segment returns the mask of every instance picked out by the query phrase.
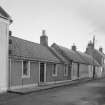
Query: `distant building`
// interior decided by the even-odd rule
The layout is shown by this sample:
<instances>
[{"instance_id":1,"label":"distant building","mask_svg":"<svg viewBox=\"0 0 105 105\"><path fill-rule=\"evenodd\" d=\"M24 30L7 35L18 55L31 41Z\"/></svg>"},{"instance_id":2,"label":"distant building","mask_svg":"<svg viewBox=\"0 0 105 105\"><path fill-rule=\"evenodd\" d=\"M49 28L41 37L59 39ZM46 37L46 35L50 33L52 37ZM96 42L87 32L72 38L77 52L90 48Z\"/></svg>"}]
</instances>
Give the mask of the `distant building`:
<instances>
[{"instance_id":1,"label":"distant building","mask_svg":"<svg viewBox=\"0 0 105 105\"><path fill-rule=\"evenodd\" d=\"M93 76L93 60L94 62L94 66L97 67L98 70L99 65L97 61L93 59L93 57L84 53L80 52L76 50L76 46L74 45L73 44L72 49L69 49L65 47L58 45L54 43L52 46L52 48L54 48L58 54L62 56L69 61L68 65L70 68L68 70L69 74L70 73L69 75L71 76L71 80L82 78L91 77Z\"/></svg>"},{"instance_id":2,"label":"distant building","mask_svg":"<svg viewBox=\"0 0 105 105\"><path fill-rule=\"evenodd\" d=\"M58 45L56 44L54 44L50 47L48 44L48 37L45 32L46 31L42 31L42 34L40 38L40 44L32 42L15 37L11 35L10 37L9 35L9 74L8 89L12 91L16 90L14 89L29 88L35 88L36 86L53 84L63 82L69 81L82 78L92 78L93 74L92 68L93 64L93 60L94 60L94 66L98 69L99 65L96 60L95 61L91 56L81 52L79 52L76 50L76 46L72 46L72 50Z\"/></svg>"},{"instance_id":3,"label":"distant building","mask_svg":"<svg viewBox=\"0 0 105 105\"><path fill-rule=\"evenodd\" d=\"M9 25L10 25L12 21L11 18L7 12L1 7L0 8L0 92L3 92L7 90L8 88L8 43L9 29Z\"/></svg>"},{"instance_id":4,"label":"distant building","mask_svg":"<svg viewBox=\"0 0 105 105\"><path fill-rule=\"evenodd\" d=\"M100 50L95 49L94 44L94 42L90 41L87 46L86 51L87 54L92 56L95 60L98 60L96 61L100 64L103 77L105 74L105 54L103 53L103 49L101 48L98 49ZM93 63L94 65L94 62Z\"/></svg>"}]
</instances>

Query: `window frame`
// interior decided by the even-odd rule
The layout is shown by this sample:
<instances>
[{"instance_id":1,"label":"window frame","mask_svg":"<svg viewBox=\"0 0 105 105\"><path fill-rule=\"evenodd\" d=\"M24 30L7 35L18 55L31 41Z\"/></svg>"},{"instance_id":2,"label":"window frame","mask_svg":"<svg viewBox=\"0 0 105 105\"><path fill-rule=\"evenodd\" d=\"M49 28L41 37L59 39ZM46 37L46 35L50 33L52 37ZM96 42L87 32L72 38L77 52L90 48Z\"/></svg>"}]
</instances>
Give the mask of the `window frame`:
<instances>
[{"instance_id":1,"label":"window frame","mask_svg":"<svg viewBox=\"0 0 105 105\"><path fill-rule=\"evenodd\" d=\"M103 57L101 61L102 61L102 64L105 64L105 59Z\"/></svg>"},{"instance_id":2,"label":"window frame","mask_svg":"<svg viewBox=\"0 0 105 105\"><path fill-rule=\"evenodd\" d=\"M103 64L105 64L105 59L103 59Z\"/></svg>"},{"instance_id":3,"label":"window frame","mask_svg":"<svg viewBox=\"0 0 105 105\"><path fill-rule=\"evenodd\" d=\"M26 60L23 60L22 63L22 78L30 78L30 61ZM24 61L27 62L28 62L27 65L27 75L24 74Z\"/></svg>"},{"instance_id":4,"label":"window frame","mask_svg":"<svg viewBox=\"0 0 105 105\"><path fill-rule=\"evenodd\" d=\"M52 65L55 67L52 68L52 76L57 76L57 72L58 72L57 68L57 64ZM55 74L53 71L53 70L55 70Z\"/></svg>"},{"instance_id":5,"label":"window frame","mask_svg":"<svg viewBox=\"0 0 105 105\"><path fill-rule=\"evenodd\" d=\"M68 76L68 64L64 64L64 76ZM66 69L66 73L65 71Z\"/></svg>"}]
</instances>

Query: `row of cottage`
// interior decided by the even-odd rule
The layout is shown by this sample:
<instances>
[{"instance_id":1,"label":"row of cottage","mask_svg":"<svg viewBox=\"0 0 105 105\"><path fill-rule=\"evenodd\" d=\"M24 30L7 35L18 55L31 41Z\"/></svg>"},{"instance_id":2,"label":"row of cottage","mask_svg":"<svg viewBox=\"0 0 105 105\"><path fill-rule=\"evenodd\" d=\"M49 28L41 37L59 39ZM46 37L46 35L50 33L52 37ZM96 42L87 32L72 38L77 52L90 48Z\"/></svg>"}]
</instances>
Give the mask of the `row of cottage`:
<instances>
[{"instance_id":1,"label":"row of cottage","mask_svg":"<svg viewBox=\"0 0 105 105\"><path fill-rule=\"evenodd\" d=\"M40 38L40 44L39 44L25 40L13 36L9 36L9 81L10 82L9 85L10 89L14 89L19 88L29 87L34 86L32 87L43 85L56 83L63 82L71 80L79 79L84 78L98 78L104 76L105 72L103 65L105 60L105 56L102 52L102 49L98 50L94 49L94 43L90 42L87 47L86 52L84 53L81 52L76 50L76 46L74 44L71 49L61 46L55 43L50 46L48 46L48 38L43 29L42 34L42 35ZM91 56L94 55L94 58Z\"/></svg>"},{"instance_id":2,"label":"row of cottage","mask_svg":"<svg viewBox=\"0 0 105 105\"><path fill-rule=\"evenodd\" d=\"M42 85L47 85L52 84L69 81L78 79L91 78L97 78L104 77L105 73L105 55L102 50L102 48L98 49L97 51L94 47L94 41L88 43L86 50L84 53L77 50L75 45L71 45L73 46L71 48L67 48L59 45L55 43L50 46L48 46L48 38L45 32L45 30L42 31L42 35L40 37L40 44L32 42L16 37L12 35L8 28L12 21L11 17L5 12L3 8L0 8L0 16L1 14L0 21L0 48L3 50L0 50L0 55L1 53L0 60L0 66L4 69L1 72L0 89L9 90L19 89L29 87L36 87ZM8 24L5 28L4 24Z\"/></svg>"}]
</instances>

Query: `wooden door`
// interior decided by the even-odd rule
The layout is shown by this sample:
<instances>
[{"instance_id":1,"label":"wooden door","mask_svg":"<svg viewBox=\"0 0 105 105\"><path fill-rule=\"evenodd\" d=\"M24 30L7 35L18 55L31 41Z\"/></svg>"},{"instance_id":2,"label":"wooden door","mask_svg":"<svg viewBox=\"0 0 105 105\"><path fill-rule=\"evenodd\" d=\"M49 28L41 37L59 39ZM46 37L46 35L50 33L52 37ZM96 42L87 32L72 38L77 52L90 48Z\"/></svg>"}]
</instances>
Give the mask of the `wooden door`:
<instances>
[{"instance_id":1,"label":"wooden door","mask_svg":"<svg viewBox=\"0 0 105 105\"><path fill-rule=\"evenodd\" d=\"M44 63L40 63L40 82L44 82Z\"/></svg>"},{"instance_id":2,"label":"wooden door","mask_svg":"<svg viewBox=\"0 0 105 105\"><path fill-rule=\"evenodd\" d=\"M68 65L68 79L71 80L71 65Z\"/></svg>"}]
</instances>

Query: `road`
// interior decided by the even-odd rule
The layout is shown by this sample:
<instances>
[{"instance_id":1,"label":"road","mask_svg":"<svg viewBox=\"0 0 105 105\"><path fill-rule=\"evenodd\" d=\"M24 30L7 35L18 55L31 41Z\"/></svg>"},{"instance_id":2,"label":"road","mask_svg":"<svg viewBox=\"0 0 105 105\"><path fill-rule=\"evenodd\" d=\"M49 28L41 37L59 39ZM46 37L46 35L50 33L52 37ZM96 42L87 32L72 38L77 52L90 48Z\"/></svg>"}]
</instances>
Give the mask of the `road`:
<instances>
[{"instance_id":1,"label":"road","mask_svg":"<svg viewBox=\"0 0 105 105\"><path fill-rule=\"evenodd\" d=\"M30 94L22 95L16 95L11 98L7 99L2 99L4 100L0 101L0 105L105 105L105 79L100 79L102 80L96 80L85 83L83 83L72 85L64 86L56 88L45 90L38 92L34 92ZM11 93L10 93L10 94L14 95Z\"/></svg>"}]
</instances>

